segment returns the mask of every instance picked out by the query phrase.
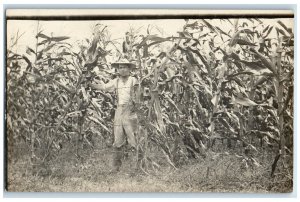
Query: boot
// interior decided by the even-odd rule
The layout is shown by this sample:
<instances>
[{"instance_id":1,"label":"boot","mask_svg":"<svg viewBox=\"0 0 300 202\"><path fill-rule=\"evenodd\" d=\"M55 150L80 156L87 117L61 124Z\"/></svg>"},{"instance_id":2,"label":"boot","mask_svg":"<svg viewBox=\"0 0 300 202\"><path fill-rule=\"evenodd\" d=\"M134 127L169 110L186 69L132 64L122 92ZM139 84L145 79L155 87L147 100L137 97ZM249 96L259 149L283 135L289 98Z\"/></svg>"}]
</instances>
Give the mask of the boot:
<instances>
[{"instance_id":1,"label":"boot","mask_svg":"<svg viewBox=\"0 0 300 202\"><path fill-rule=\"evenodd\" d=\"M113 173L119 172L120 168L122 164L122 161L121 160L123 155L122 153L122 149L120 148L114 148L112 156L112 168L110 172Z\"/></svg>"}]
</instances>

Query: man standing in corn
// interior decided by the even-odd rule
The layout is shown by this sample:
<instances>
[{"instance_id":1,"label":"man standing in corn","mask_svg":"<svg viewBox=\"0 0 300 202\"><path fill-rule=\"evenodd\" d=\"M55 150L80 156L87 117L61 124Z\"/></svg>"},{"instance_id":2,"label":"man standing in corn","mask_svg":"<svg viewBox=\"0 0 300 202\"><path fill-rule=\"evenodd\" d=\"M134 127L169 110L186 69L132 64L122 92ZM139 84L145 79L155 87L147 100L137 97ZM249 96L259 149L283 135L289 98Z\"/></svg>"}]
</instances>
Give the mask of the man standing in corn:
<instances>
[{"instance_id":1,"label":"man standing in corn","mask_svg":"<svg viewBox=\"0 0 300 202\"><path fill-rule=\"evenodd\" d=\"M95 89L100 90L112 92L116 91L117 101L117 108L115 113L114 122L114 141L113 146L114 150L112 160L112 172L118 172L122 164L122 159L123 155L122 148L127 142L137 152L137 142L136 138L137 133L138 125L137 115L135 111L134 100L134 87L138 80L134 77L130 76L130 71L136 66L132 63L131 63L126 59L121 59L121 60L112 64L118 71L119 77L112 80L105 84L101 80L101 84L90 84L91 87ZM137 160L134 166L137 170Z\"/></svg>"}]
</instances>

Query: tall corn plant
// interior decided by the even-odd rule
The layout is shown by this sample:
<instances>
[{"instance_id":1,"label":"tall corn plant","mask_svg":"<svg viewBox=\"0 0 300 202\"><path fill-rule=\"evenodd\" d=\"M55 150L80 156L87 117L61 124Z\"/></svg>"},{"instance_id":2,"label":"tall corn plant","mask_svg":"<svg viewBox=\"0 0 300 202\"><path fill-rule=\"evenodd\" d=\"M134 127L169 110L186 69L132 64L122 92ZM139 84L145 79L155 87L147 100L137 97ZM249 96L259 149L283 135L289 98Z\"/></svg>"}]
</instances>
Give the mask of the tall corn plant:
<instances>
[{"instance_id":1,"label":"tall corn plant","mask_svg":"<svg viewBox=\"0 0 300 202\"><path fill-rule=\"evenodd\" d=\"M262 21L258 19L249 19L248 22L238 23L237 19L234 23L230 23L234 26L234 31L231 36L220 28L211 24L207 21L203 20L203 25L221 37L223 35L230 36L229 41L224 44L228 47L222 50L222 47L212 46L212 51L215 49L221 50L224 55L223 60L225 64L225 74L222 73L221 77L226 76L221 85L221 89L226 90L228 95L222 99L231 95L231 104L235 105L235 115L226 112L228 118L235 122L239 129L238 133L234 132L231 124L226 123L224 119L219 119L220 123L232 131L231 135L238 134L238 140L241 140L246 147L251 149L258 150L249 141L249 137L254 135L261 138L268 144L270 144L269 140L278 144L279 148L272 167L271 174L273 176L277 161L282 152L289 149L285 147L284 126L284 113L290 114L288 107L292 97L293 53L293 36L292 29L286 27L280 20L275 27L277 34L277 38L273 39L268 37L274 26L270 25L264 25ZM248 126L252 125L247 122L244 113L250 113L249 109L259 111L257 115L261 117L265 113L270 114L270 122L264 123L264 128L255 129ZM227 90L228 86L224 88L224 84L230 84L231 81L235 83L235 89L231 89L231 93ZM221 106L218 104L219 96L219 91L218 90L213 99L214 106ZM274 82L274 86L268 82L268 78L273 78ZM270 51L272 45L276 45L276 51ZM257 87L261 87L265 92L257 92ZM287 126L292 135L291 126L291 121ZM285 64L285 71L283 74L282 65ZM214 109L212 115L217 113ZM251 157L252 162L257 162ZM258 100L255 102L249 98ZM257 122L262 122L261 118ZM278 107L273 103L277 103ZM268 83L268 86L263 86ZM289 119L293 118L290 115Z\"/></svg>"},{"instance_id":2,"label":"tall corn plant","mask_svg":"<svg viewBox=\"0 0 300 202\"><path fill-rule=\"evenodd\" d=\"M98 63L102 64L107 52L99 46L102 32L96 33L91 43L88 44L86 49L78 53L72 52L72 45L65 42L70 37L62 36L49 36L41 31L38 25L37 31L35 47L27 47L26 54L20 55L8 48L7 55L8 82L7 91L7 125L12 134L13 139L8 139L9 143L18 141L19 137L23 138L30 149L31 153L31 162L33 166L33 171L37 172L52 160L55 160L63 147L67 147L72 148L66 143L75 140L75 156L79 156L78 152L80 140L92 146L87 137L88 132L97 134L97 127L99 127L108 133L109 131L95 109L97 104L95 100L90 100L88 90L86 87L87 82L95 76L90 72ZM87 111L90 115L88 121L84 121ZM93 125L95 121L98 126ZM90 131L86 131L87 127Z\"/></svg>"},{"instance_id":3,"label":"tall corn plant","mask_svg":"<svg viewBox=\"0 0 300 202\"><path fill-rule=\"evenodd\" d=\"M195 108L199 108L200 113L207 114L207 110L205 110L199 100L199 91L204 90L196 88L200 85L195 79L200 78L198 71L195 71L196 65L193 59L193 54L191 50L184 47L187 42L194 39L184 30L189 26L193 26L187 22L183 30L175 37L162 37L148 33L140 43L136 44L137 49L136 54L141 69L139 77L139 88L137 97L140 102L141 114L143 110L147 111L146 117L152 121L143 121L147 136L144 139L144 143L141 147L145 154L150 153L145 150L150 143L154 142L161 150L169 163L172 167L176 167L176 153L186 153L182 151L186 150L183 139L187 139L193 145L187 149L195 154L195 147L198 151L201 147L205 147L203 143L199 144L192 133L205 137L202 130L201 125L202 121L197 118L199 114ZM151 51L147 54L141 56L140 52L145 53L145 49L148 50L153 46L165 43L169 44L171 48L166 52L161 52L157 55L151 57ZM145 164L149 161L153 165L158 164L146 156L144 156ZM185 57L177 57L175 52L179 52Z\"/></svg>"},{"instance_id":4,"label":"tall corn plant","mask_svg":"<svg viewBox=\"0 0 300 202\"><path fill-rule=\"evenodd\" d=\"M282 128L279 123L283 124L283 118L278 118L282 121L276 121L276 113L274 107L276 102L283 99L280 92L286 91L288 97L284 99L287 107L291 98L292 88L284 90L278 85L278 81L291 82L287 77L293 74L293 70L286 70L290 73L280 77L277 70L275 75L272 67L274 65L264 57L270 55L270 44L274 42L268 36L273 28L269 25L264 25L260 19L253 19L243 20L240 24L239 20L220 20L233 28L227 32L218 25L214 25L215 20L210 21L202 19L191 23L187 20L185 27L178 37L161 37L149 35L139 45L144 48L159 43L171 42L173 46L170 52L159 54L163 60L159 57L153 59L149 58L151 66L151 71L143 80L152 74L153 79L149 87L151 94L150 106L154 106L156 125L151 131L156 131L155 139L163 135L165 130L176 131L180 137L179 139L186 143L185 148L194 154L207 147L202 142L211 142L218 138L233 139L242 143L245 149L241 159L248 164L260 165L251 153L257 151L256 145L251 144L253 137L258 137L267 144L283 144ZM164 105L164 113L161 119L161 109L155 107L157 96L157 90L163 92L159 103ZM247 115L256 113L258 123L251 126L247 120ZM269 113L268 123L261 123L261 117ZM286 62L288 67L292 67L291 56L286 56ZM274 89L268 79L273 77L277 83ZM285 42L292 42L293 38L283 35ZM278 34L287 34L277 26ZM176 115L168 112L167 108L177 111ZM181 52L179 58L172 55L177 51ZM287 54L292 54L290 47L286 47ZM278 53L276 55L275 63L279 64ZM221 54L223 58L217 59L216 54ZM259 87L265 89L261 92L255 89ZM187 118L188 122L181 122L183 117ZM165 143L160 148L167 146L166 141L160 140ZM278 26L285 26L279 20ZM284 112L281 107L279 117ZM276 157L271 173L273 174ZM157 83L162 83L159 89ZM288 33L291 29L285 28ZM217 39L222 42L216 43ZM267 87L262 85L268 83ZM174 159L169 155L169 159Z\"/></svg>"},{"instance_id":5,"label":"tall corn plant","mask_svg":"<svg viewBox=\"0 0 300 202\"><path fill-rule=\"evenodd\" d=\"M273 39L269 39L270 43L275 46L274 50L269 54L262 48L267 46L266 42L268 38L262 36L259 51L251 50L257 58L273 73L272 77L274 82L275 98L277 102L277 113L276 122L279 134L278 149L277 154L272 165L271 177L273 176L280 156L285 165L286 151L288 151L290 155L292 149L291 145L293 130L293 105L292 101L293 95L293 83L294 61L293 49L294 45L294 35L292 31L292 28L288 28L284 23L279 20L276 25L268 27L268 30L275 29L277 38ZM286 141L287 137L289 140L289 149L287 146Z\"/></svg>"}]
</instances>

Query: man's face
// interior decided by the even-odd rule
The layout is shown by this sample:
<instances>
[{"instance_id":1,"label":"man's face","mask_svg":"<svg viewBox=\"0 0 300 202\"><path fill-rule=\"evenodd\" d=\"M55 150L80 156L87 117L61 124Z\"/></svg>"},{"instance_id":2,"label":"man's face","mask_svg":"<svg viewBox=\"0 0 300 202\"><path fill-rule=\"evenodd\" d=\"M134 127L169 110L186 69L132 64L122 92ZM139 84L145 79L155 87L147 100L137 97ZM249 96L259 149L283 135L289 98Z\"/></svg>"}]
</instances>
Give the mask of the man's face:
<instances>
[{"instance_id":1,"label":"man's face","mask_svg":"<svg viewBox=\"0 0 300 202\"><path fill-rule=\"evenodd\" d=\"M119 71L120 76L129 76L129 72L130 73L128 65L120 64L119 67L118 71Z\"/></svg>"}]
</instances>

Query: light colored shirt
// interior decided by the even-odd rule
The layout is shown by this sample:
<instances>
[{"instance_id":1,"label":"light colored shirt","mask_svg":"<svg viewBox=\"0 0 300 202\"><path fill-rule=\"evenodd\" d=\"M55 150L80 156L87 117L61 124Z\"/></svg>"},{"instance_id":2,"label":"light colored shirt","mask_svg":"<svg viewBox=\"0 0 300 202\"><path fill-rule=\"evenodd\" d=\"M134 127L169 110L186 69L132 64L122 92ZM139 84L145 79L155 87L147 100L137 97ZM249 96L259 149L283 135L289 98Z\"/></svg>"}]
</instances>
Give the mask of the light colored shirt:
<instances>
[{"instance_id":1,"label":"light colored shirt","mask_svg":"<svg viewBox=\"0 0 300 202\"><path fill-rule=\"evenodd\" d=\"M135 77L129 76L130 77L126 80L128 81L123 82L121 78L116 78L105 84L101 85L101 88L102 90L111 92L116 91L118 99L118 105L122 105L127 104L129 103L131 94L130 91L137 82L137 80Z\"/></svg>"}]
</instances>

